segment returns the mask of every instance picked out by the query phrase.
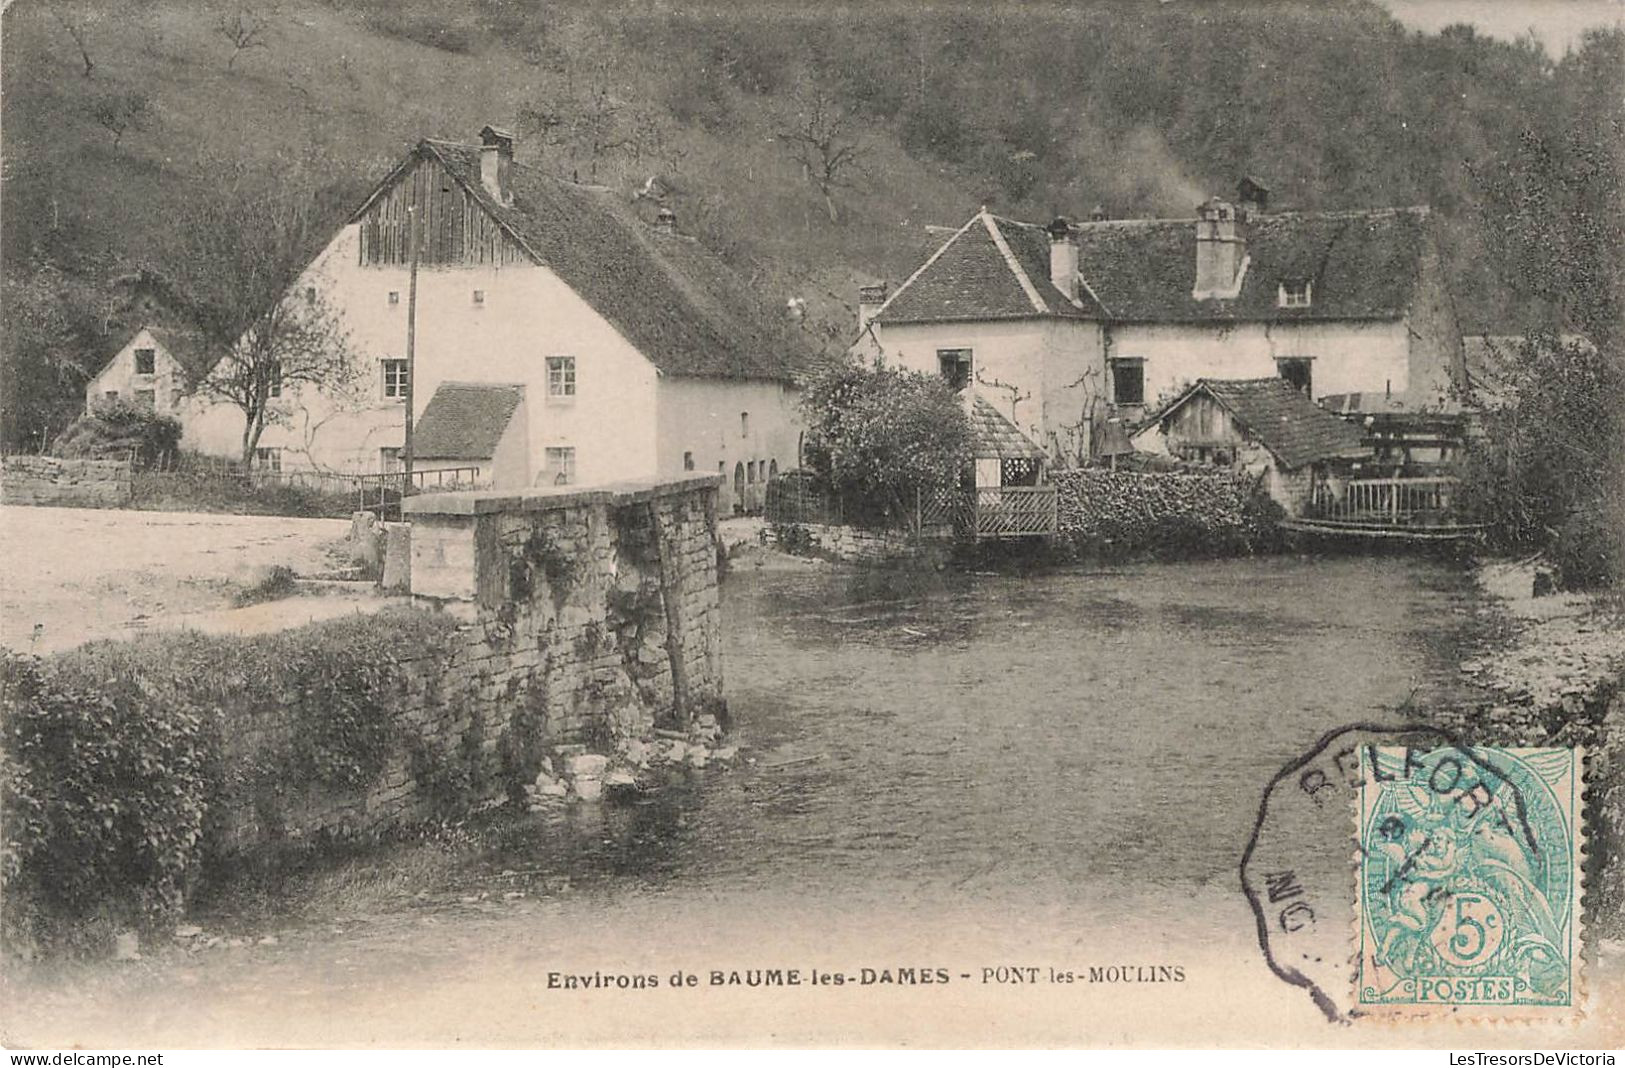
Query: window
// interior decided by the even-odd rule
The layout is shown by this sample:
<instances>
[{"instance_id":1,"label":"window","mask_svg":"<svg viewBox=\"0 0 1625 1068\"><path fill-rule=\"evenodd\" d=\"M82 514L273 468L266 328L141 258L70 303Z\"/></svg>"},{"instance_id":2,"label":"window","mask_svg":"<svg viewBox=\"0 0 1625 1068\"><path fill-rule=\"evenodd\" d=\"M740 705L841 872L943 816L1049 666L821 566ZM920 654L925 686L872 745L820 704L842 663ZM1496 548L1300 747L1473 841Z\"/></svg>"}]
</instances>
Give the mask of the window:
<instances>
[{"instance_id":1,"label":"window","mask_svg":"<svg viewBox=\"0 0 1625 1068\"><path fill-rule=\"evenodd\" d=\"M1304 394L1312 396L1311 388L1312 378L1312 359L1304 357L1277 358L1279 376Z\"/></svg>"},{"instance_id":2,"label":"window","mask_svg":"<svg viewBox=\"0 0 1625 1068\"><path fill-rule=\"evenodd\" d=\"M572 447L547 447L545 451L545 460L547 481L554 485L568 485L575 483L576 471L576 450Z\"/></svg>"},{"instance_id":3,"label":"window","mask_svg":"<svg viewBox=\"0 0 1625 1068\"><path fill-rule=\"evenodd\" d=\"M1136 406L1144 404L1144 360L1139 358L1113 358L1111 362L1113 397L1113 403L1125 406Z\"/></svg>"},{"instance_id":4,"label":"window","mask_svg":"<svg viewBox=\"0 0 1625 1068\"><path fill-rule=\"evenodd\" d=\"M315 304L317 299L317 291L315 287L306 287L304 293L305 300L307 304Z\"/></svg>"},{"instance_id":5,"label":"window","mask_svg":"<svg viewBox=\"0 0 1625 1068\"><path fill-rule=\"evenodd\" d=\"M1308 279L1283 281L1279 284L1278 299L1279 306L1286 308L1295 307L1310 307L1312 298L1312 282Z\"/></svg>"},{"instance_id":6,"label":"window","mask_svg":"<svg viewBox=\"0 0 1625 1068\"><path fill-rule=\"evenodd\" d=\"M770 482L777 478L778 474L778 467L776 459L771 459L768 466L767 480Z\"/></svg>"},{"instance_id":7,"label":"window","mask_svg":"<svg viewBox=\"0 0 1625 1068\"><path fill-rule=\"evenodd\" d=\"M553 356L546 359L547 370L548 396L550 400L572 398L576 395L576 362L574 356Z\"/></svg>"},{"instance_id":8,"label":"window","mask_svg":"<svg viewBox=\"0 0 1625 1068\"><path fill-rule=\"evenodd\" d=\"M281 472L281 449L274 447L256 448L255 453L254 464L256 469L277 472Z\"/></svg>"},{"instance_id":9,"label":"window","mask_svg":"<svg viewBox=\"0 0 1625 1068\"><path fill-rule=\"evenodd\" d=\"M104 396L106 400L113 401L117 401L120 395L118 390L110 390L105 392Z\"/></svg>"},{"instance_id":10,"label":"window","mask_svg":"<svg viewBox=\"0 0 1625 1068\"><path fill-rule=\"evenodd\" d=\"M477 289L472 291L472 302L476 305L483 305L485 302L485 292L481 289Z\"/></svg>"},{"instance_id":11,"label":"window","mask_svg":"<svg viewBox=\"0 0 1625 1068\"><path fill-rule=\"evenodd\" d=\"M695 470L695 461L692 451L685 451L683 454L683 468L686 472Z\"/></svg>"},{"instance_id":12,"label":"window","mask_svg":"<svg viewBox=\"0 0 1625 1068\"><path fill-rule=\"evenodd\" d=\"M399 291L389 291L387 295L387 301L390 306L398 305L400 301L400 296Z\"/></svg>"},{"instance_id":13,"label":"window","mask_svg":"<svg viewBox=\"0 0 1625 1068\"><path fill-rule=\"evenodd\" d=\"M135 373L139 375L155 375L155 350L151 348L142 348L134 350Z\"/></svg>"},{"instance_id":14,"label":"window","mask_svg":"<svg viewBox=\"0 0 1625 1068\"><path fill-rule=\"evenodd\" d=\"M755 460L747 462L747 484L754 484L757 480L757 464Z\"/></svg>"},{"instance_id":15,"label":"window","mask_svg":"<svg viewBox=\"0 0 1625 1068\"><path fill-rule=\"evenodd\" d=\"M740 418L741 438L749 438L749 411L740 413Z\"/></svg>"},{"instance_id":16,"label":"window","mask_svg":"<svg viewBox=\"0 0 1625 1068\"><path fill-rule=\"evenodd\" d=\"M971 349L938 349L937 353L941 375L955 391L963 390L971 382L973 353Z\"/></svg>"},{"instance_id":17,"label":"window","mask_svg":"<svg viewBox=\"0 0 1625 1068\"><path fill-rule=\"evenodd\" d=\"M387 399L405 399L408 393L408 365L405 359L390 358L381 360L382 374L382 396Z\"/></svg>"},{"instance_id":18,"label":"window","mask_svg":"<svg viewBox=\"0 0 1625 1068\"><path fill-rule=\"evenodd\" d=\"M282 396L283 378L280 362L272 362L269 368L269 380L267 392L268 397L274 398Z\"/></svg>"},{"instance_id":19,"label":"window","mask_svg":"<svg viewBox=\"0 0 1625 1068\"><path fill-rule=\"evenodd\" d=\"M134 399L136 404L142 407L151 410L156 408L156 394L154 390L148 389L134 391Z\"/></svg>"},{"instance_id":20,"label":"window","mask_svg":"<svg viewBox=\"0 0 1625 1068\"><path fill-rule=\"evenodd\" d=\"M386 473L394 473L402 470L403 466L401 456L403 447L382 447L380 451L380 471Z\"/></svg>"}]
</instances>

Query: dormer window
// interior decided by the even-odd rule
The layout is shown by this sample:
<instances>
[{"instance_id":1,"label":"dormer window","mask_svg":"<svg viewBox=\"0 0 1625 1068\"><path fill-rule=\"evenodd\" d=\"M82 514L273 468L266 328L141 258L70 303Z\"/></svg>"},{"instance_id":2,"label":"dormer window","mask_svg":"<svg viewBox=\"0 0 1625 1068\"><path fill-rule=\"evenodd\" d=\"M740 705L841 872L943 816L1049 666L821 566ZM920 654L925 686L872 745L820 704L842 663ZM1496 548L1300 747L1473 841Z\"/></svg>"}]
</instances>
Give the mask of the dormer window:
<instances>
[{"instance_id":1,"label":"dormer window","mask_svg":"<svg viewBox=\"0 0 1625 1068\"><path fill-rule=\"evenodd\" d=\"M1311 306L1312 298L1312 281L1307 279L1281 281L1279 288L1278 305L1283 308L1306 307Z\"/></svg>"}]
</instances>

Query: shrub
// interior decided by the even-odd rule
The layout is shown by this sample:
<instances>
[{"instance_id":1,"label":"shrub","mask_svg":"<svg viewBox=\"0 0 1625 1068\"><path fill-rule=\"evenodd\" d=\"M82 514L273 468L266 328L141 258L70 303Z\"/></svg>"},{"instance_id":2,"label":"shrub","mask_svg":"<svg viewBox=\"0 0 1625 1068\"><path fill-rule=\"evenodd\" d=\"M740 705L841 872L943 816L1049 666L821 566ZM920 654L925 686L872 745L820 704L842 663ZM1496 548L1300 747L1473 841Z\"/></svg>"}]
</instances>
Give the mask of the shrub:
<instances>
[{"instance_id":1,"label":"shrub","mask_svg":"<svg viewBox=\"0 0 1625 1068\"><path fill-rule=\"evenodd\" d=\"M134 642L98 642L46 660L9 654L0 663L0 785L6 818L0 857L0 900L4 938L12 946L66 947L98 918L122 925L158 924L178 912L221 847L224 816L247 805L269 826L279 823L284 796L309 781L344 790L370 786L391 757L406 748L395 718L406 683L404 659L449 656L455 622L441 615L406 610L320 624L268 636L223 637L187 632L148 635ZM245 730L262 717L287 727L235 754ZM436 778L432 790L456 786Z\"/></svg>"},{"instance_id":2,"label":"shrub","mask_svg":"<svg viewBox=\"0 0 1625 1068\"><path fill-rule=\"evenodd\" d=\"M65 458L88 458L134 452L139 462L149 463L175 452L179 445L182 429L178 420L157 413L149 408L124 399L99 400L74 421L53 444L52 453Z\"/></svg>"},{"instance_id":3,"label":"shrub","mask_svg":"<svg viewBox=\"0 0 1625 1068\"><path fill-rule=\"evenodd\" d=\"M1619 495L1599 499L1579 509L1558 529L1547 550L1547 556L1557 569L1562 586L1569 590L1596 589L1620 584L1625 571L1625 503Z\"/></svg>"}]
</instances>

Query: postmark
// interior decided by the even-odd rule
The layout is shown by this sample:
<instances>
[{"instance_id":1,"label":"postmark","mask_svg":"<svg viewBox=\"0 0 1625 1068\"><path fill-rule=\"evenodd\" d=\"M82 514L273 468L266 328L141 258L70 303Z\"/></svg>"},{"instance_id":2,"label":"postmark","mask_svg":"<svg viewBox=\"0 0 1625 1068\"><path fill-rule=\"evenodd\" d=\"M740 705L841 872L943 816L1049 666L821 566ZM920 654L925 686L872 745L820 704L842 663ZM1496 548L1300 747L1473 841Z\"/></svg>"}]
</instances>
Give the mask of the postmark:
<instances>
[{"instance_id":1,"label":"postmark","mask_svg":"<svg viewBox=\"0 0 1625 1068\"><path fill-rule=\"evenodd\" d=\"M1368 744L1360 749L1355 891L1356 961L1353 998L1355 1014L1480 1019L1563 1019L1580 1009L1582 855L1583 851L1583 753L1578 749Z\"/></svg>"}]
</instances>

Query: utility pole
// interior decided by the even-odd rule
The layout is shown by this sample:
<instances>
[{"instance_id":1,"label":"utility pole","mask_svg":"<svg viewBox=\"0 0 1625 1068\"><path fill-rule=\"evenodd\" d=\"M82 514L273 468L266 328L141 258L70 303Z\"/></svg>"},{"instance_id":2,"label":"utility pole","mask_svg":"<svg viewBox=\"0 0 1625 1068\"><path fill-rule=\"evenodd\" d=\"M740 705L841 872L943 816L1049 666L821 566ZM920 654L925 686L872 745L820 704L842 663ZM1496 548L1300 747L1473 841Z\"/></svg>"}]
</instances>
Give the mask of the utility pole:
<instances>
[{"instance_id":1,"label":"utility pole","mask_svg":"<svg viewBox=\"0 0 1625 1068\"><path fill-rule=\"evenodd\" d=\"M406 208L409 230L409 279L406 348L406 379L404 391L405 416L403 450L404 479L402 489L402 499L411 493L413 484L414 459L413 444L415 377L415 326L419 261L419 243L415 204Z\"/></svg>"}]
</instances>

